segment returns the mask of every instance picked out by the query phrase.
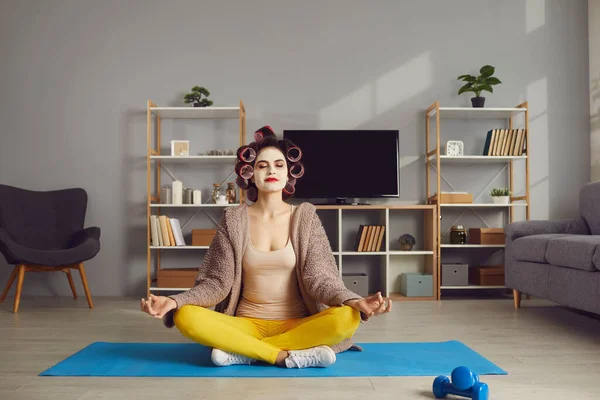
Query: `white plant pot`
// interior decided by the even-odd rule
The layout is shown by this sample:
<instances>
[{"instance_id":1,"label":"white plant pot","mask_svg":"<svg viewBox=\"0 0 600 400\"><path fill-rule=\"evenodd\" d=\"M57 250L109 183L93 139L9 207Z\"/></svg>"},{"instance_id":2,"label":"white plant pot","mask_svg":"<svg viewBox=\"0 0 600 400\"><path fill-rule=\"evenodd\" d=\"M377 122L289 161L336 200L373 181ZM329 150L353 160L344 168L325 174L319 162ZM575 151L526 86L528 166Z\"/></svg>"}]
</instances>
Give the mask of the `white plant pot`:
<instances>
[{"instance_id":1,"label":"white plant pot","mask_svg":"<svg viewBox=\"0 0 600 400\"><path fill-rule=\"evenodd\" d=\"M509 196L492 196L493 203L496 204L509 204Z\"/></svg>"}]
</instances>

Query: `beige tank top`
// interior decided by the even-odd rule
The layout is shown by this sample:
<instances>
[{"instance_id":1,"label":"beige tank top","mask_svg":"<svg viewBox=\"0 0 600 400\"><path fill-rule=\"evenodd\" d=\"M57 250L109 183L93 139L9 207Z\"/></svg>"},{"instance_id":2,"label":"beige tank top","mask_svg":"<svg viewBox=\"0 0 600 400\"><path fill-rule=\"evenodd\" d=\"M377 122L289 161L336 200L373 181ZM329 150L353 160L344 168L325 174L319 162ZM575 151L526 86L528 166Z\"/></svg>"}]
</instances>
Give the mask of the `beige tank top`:
<instances>
[{"instance_id":1,"label":"beige tank top","mask_svg":"<svg viewBox=\"0 0 600 400\"><path fill-rule=\"evenodd\" d=\"M243 257L242 268L243 290L235 315L239 316L269 320L283 320L306 317L308 313L299 289L296 272L296 255L289 237L285 247L278 250L265 252L257 250L252 244L248 228L246 250Z\"/></svg>"}]
</instances>

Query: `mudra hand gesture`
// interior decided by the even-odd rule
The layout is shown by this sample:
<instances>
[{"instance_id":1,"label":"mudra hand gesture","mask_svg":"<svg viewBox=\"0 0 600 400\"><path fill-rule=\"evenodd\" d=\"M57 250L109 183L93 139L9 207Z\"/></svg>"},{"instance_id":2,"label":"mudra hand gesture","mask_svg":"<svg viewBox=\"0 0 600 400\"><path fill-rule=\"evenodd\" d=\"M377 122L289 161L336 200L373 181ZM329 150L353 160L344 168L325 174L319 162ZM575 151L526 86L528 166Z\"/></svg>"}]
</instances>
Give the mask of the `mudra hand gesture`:
<instances>
[{"instance_id":1,"label":"mudra hand gesture","mask_svg":"<svg viewBox=\"0 0 600 400\"><path fill-rule=\"evenodd\" d=\"M177 306L176 302L172 299L168 297L162 296L156 296L151 293L148 300L141 298L141 310L156 318L162 318L165 314L171 310L176 308Z\"/></svg>"},{"instance_id":2,"label":"mudra hand gesture","mask_svg":"<svg viewBox=\"0 0 600 400\"><path fill-rule=\"evenodd\" d=\"M360 299L351 300L346 302L345 304L350 306L363 313L369 318L373 316L377 316L391 311L392 307L392 303L391 299L384 299L381 294L381 292L377 292L376 294Z\"/></svg>"}]
</instances>

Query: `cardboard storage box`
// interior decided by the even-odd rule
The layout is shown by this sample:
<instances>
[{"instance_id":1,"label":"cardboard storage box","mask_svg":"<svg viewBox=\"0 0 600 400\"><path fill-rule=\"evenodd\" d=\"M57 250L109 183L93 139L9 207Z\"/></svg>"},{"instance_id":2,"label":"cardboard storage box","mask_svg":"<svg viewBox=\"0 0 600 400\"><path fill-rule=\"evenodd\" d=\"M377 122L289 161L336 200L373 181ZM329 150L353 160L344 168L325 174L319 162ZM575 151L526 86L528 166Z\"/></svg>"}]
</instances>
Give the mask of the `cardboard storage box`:
<instances>
[{"instance_id":1,"label":"cardboard storage box","mask_svg":"<svg viewBox=\"0 0 600 400\"><path fill-rule=\"evenodd\" d=\"M505 244L504 229L502 228L470 228L468 235L468 243L473 244L496 244L501 245Z\"/></svg>"},{"instance_id":2,"label":"cardboard storage box","mask_svg":"<svg viewBox=\"0 0 600 400\"><path fill-rule=\"evenodd\" d=\"M157 286L165 288L167 287L172 288L190 288L194 286L195 282L195 278L198 272L198 268L169 268L167 269L159 269L157 275Z\"/></svg>"},{"instance_id":3,"label":"cardboard storage box","mask_svg":"<svg viewBox=\"0 0 600 400\"><path fill-rule=\"evenodd\" d=\"M469 268L468 264L441 264L441 286L465 286L469 284Z\"/></svg>"},{"instance_id":4,"label":"cardboard storage box","mask_svg":"<svg viewBox=\"0 0 600 400\"><path fill-rule=\"evenodd\" d=\"M442 192L441 197L441 203L473 203L473 195L469 193L454 193ZM437 204L437 193L428 198L430 204Z\"/></svg>"},{"instance_id":5,"label":"cardboard storage box","mask_svg":"<svg viewBox=\"0 0 600 400\"><path fill-rule=\"evenodd\" d=\"M346 287L350 290L360 295L361 296L366 297L369 295L368 290L368 278L367 274L361 273L356 274L342 274L342 279Z\"/></svg>"},{"instance_id":6,"label":"cardboard storage box","mask_svg":"<svg viewBox=\"0 0 600 400\"><path fill-rule=\"evenodd\" d=\"M400 278L401 282L400 293L407 297L426 297L433 296L433 282L431 274L411 273L402 273Z\"/></svg>"},{"instance_id":7,"label":"cardboard storage box","mask_svg":"<svg viewBox=\"0 0 600 400\"><path fill-rule=\"evenodd\" d=\"M211 242L216 234L216 229L192 229L192 246L210 246Z\"/></svg>"},{"instance_id":8,"label":"cardboard storage box","mask_svg":"<svg viewBox=\"0 0 600 400\"><path fill-rule=\"evenodd\" d=\"M482 286L502 286L505 284L504 273L504 265L498 266L489 266L473 267L469 269L469 282L472 284Z\"/></svg>"}]
</instances>

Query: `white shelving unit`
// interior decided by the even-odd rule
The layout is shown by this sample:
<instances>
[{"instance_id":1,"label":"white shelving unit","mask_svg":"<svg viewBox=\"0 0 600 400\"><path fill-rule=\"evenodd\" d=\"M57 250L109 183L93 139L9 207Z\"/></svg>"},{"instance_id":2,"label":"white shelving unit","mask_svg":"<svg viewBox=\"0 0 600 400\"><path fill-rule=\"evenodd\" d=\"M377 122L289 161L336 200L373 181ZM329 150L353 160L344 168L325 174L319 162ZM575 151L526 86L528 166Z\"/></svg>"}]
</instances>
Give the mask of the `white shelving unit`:
<instances>
[{"instance_id":1,"label":"white shelving unit","mask_svg":"<svg viewBox=\"0 0 600 400\"><path fill-rule=\"evenodd\" d=\"M239 119L239 147L246 142L246 110L242 100L237 107L160 107L148 100L147 105L147 295L156 291L181 291L189 289L184 287L159 287L157 283L159 274L163 273L168 270L161 268L161 252L166 251L206 251L210 246L153 246L151 242L151 236L150 215L160 215L163 209L194 209L198 210L221 209L239 204L229 204L223 205L206 203L202 204L162 204L160 196L162 163L189 163L193 165L220 164L231 163L232 171L236 155L217 155L177 156L161 154L161 121L165 119L196 119L200 120L213 119ZM239 203L244 201L244 191L239 190ZM156 148L153 148L152 142L156 143ZM153 182L156 192L153 194ZM196 273L190 270L190 274Z\"/></svg>"},{"instance_id":2,"label":"white shelving unit","mask_svg":"<svg viewBox=\"0 0 600 400\"><path fill-rule=\"evenodd\" d=\"M492 210L496 209L500 212L508 211L510 222L514 221L514 209L525 207L526 219L529 219L530 212L529 169L529 129L528 102L523 102L515 107L497 108L442 107L437 100L426 111L426 182L427 198L430 199L431 168L435 167L436 187L435 193L442 193L441 186L442 170L456 164L467 164L475 169L479 165L497 163L504 164L508 167L509 181L509 190L514 194L514 184L513 180L514 168L513 163L521 161L525 162L525 196L510 196L510 204L478 203L459 204L453 203L436 204L440 219L444 214L444 210L461 208L475 213L479 210ZM524 120L526 154L517 156L499 156L477 155L452 156L442 155L440 134L441 130L441 119L455 119L472 120L476 119L503 120L508 123L508 128L513 129L514 118L521 116ZM462 286L441 286L441 267L444 257L443 249L451 249L454 253L462 251L466 252L476 249L502 249L505 245L467 244L458 245L442 243L441 223L437 225L437 232L438 254L437 275L438 299L442 296L442 289L456 290L467 289L505 289L505 286L480 286L471 284ZM430 139L432 119L435 123L435 134L432 144Z\"/></svg>"}]
</instances>

